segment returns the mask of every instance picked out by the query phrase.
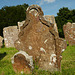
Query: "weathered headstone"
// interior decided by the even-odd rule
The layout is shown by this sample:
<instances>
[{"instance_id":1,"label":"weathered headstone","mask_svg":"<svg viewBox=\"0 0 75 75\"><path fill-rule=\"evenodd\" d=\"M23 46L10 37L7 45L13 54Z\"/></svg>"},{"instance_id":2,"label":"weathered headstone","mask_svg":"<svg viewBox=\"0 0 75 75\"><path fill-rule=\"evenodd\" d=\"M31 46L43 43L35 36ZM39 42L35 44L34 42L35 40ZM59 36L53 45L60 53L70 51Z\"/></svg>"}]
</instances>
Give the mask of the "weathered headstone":
<instances>
[{"instance_id":1,"label":"weathered headstone","mask_svg":"<svg viewBox=\"0 0 75 75\"><path fill-rule=\"evenodd\" d=\"M19 31L18 32L17 26L8 26L10 27L6 27L3 29L3 33L5 45L5 47L9 48L7 47L14 47L14 42L18 39L18 35Z\"/></svg>"},{"instance_id":2,"label":"weathered headstone","mask_svg":"<svg viewBox=\"0 0 75 75\"><path fill-rule=\"evenodd\" d=\"M0 36L0 49L2 47L3 43L3 37Z\"/></svg>"},{"instance_id":3,"label":"weathered headstone","mask_svg":"<svg viewBox=\"0 0 75 75\"><path fill-rule=\"evenodd\" d=\"M21 30L18 36L19 36L15 43L15 47L18 51L19 49L19 54L17 53L13 56L12 61L13 59L12 65L13 63L14 70L17 70L20 72L22 69L25 73L26 65L27 64L27 68L29 70L26 70L30 72L30 69L33 69L33 65L30 65L30 60L34 60L36 64L37 61L38 63L39 69L52 71L56 71L61 69L61 55L62 51L66 48L66 41L62 40L64 39L59 38L58 32L54 26L56 24L50 23L50 21L44 17L42 9L37 5L32 5L28 7L26 13L26 19L24 24L21 28ZM18 69L17 64L20 63L24 63L21 61L22 57L21 59L22 56L25 57L26 58L22 60L25 61L26 64L24 64L22 68L19 70ZM29 57L33 57L28 60L27 57L27 56L25 55L28 55L28 57ZM28 64L26 63L29 61L29 64ZM28 65L31 66L29 68ZM19 58L16 60L14 59ZM14 66L15 64L16 68ZM22 51L23 53L20 52ZM18 62L16 61L19 60ZM21 56L19 55L23 55ZM21 65L23 64L19 64ZM20 66L19 67L20 69Z\"/></svg>"},{"instance_id":4,"label":"weathered headstone","mask_svg":"<svg viewBox=\"0 0 75 75\"><path fill-rule=\"evenodd\" d=\"M20 22L18 22L18 28L20 33L20 31L21 25L22 27L25 22L26 21L24 21Z\"/></svg>"},{"instance_id":5,"label":"weathered headstone","mask_svg":"<svg viewBox=\"0 0 75 75\"><path fill-rule=\"evenodd\" d=\"M70 46L75 45L75 23L72 23L68 22L67 24L63 26L64 35L66 40L68 41L69 45L72 45Z\"/></svg>"}]
</instances>

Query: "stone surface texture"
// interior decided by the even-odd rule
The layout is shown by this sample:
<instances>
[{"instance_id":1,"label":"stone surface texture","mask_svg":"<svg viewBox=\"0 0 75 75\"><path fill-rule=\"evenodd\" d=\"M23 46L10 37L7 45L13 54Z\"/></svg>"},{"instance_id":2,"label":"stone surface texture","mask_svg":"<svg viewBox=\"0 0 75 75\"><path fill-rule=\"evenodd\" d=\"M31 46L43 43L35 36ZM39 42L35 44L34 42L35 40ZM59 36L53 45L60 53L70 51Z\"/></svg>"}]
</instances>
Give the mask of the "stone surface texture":
<instances>
[{"instance_id":1,"label":"stone surface texture","mask_svg":"<svg viewBox=\"0 0 75 75\"><path fill-rule=\"evenodd\" d=\"M26 18L25 22L21 28L21 30L18 36L18 40L16 40L15 44L15 48L19 51L23 51L27 53L28 55L33 57L33 59L35 62L36 63L38 62L39 69L53 71L57 71L61 69L61 54L64 48L65 51L66 45L66 41L61 38L60 39L58 33L57 29L57 26L55 27L54 28L55 24L55 19L54 17L52 18L49 17L51 16L44 16L43 13L42 9L37 5L32 5L28 7L26 13ZM50 18L51 20L47 20ZM51 21L53 22L50 22Z\"/></svg>"},{"instance_id":2,"label":"stone surface texture","mask_svg":"<svg viewBox=\"0 0 75 75\"><path fill-rule=\"evenodd\" d=\"M3 45L3 37L0 36L0 49Z\"/></svg>"},{"instance_id":3,"label":"stone surface texture","mask_svg":"<svg viewBox=\"0 0 75 75\"><path fill-rule=\"evenodd\" d=\"M14 42L18 39L18 35L19 31L18 32L17 26L8 26L10 27L6 27L3 29L3 33L5 45L5 47L9 48L7 47L14 47Z\"/></svg>"},{"instance_id":4,"label":"stone surface texture","mask_svg":"<svg viewBox=\"0 0 75 75\"><path fill-rule=\"evenodd\" d=\"M20 33L20 31L21 25L22 27L25 22L26 21L24 21L20 22L18 22L18 28Z\"/></svg>"},{"instance_id":5,"label":"stone surface texture","mask_svg":"<svg viewBox=\"0 0 75 75\"><path fill-rule=\"evenodd\" d=\"M32 68L34 68L33 65L33 61L32 56L29 56L26 52L22 51L17 52L12 58L11 57L13 66L15 72L18 72L16 71L21 72L22 72L22 70L26 73L31 73L31 69L30 68L34 69Z\"/></svg>"},{"instance_id":6,"label":"stone surface texture","mask_svg":"<svg viewBox=\"0 0 75 75\"><path fill-rule=\"evenodd\" d=\"M57 24L56 24L54 15L46 15L44 16L45 20L46 20L53 24L54 24L54 28L57 33L58 33Z\"/></svg>"},{"instance_id":7,"label":"stone surface texture","mask_svg":"<svg viewBox=\"0 0 75 75\"><path fill-rule=\"evenodd\" d=\"M70 23L69 21L67 24L63 26L64 35L66 40L66 42L67 40L70 46L75 45L75 23Z\"/></svg>"}]
</instances>

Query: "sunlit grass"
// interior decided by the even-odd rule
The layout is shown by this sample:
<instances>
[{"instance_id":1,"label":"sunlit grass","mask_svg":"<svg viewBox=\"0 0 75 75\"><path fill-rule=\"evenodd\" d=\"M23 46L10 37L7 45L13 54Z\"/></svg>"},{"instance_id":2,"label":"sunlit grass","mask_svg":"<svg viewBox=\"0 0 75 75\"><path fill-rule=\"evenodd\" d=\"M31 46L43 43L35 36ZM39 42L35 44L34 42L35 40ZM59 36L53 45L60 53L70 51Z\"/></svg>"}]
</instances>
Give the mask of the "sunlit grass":
<instances>
[{"instance_id":1,"label":"sunlit grass","mask_svg":"<svg viewBox=\"0 0 75 75\"><path fill-rule=\"evenodd\" d=\"M38 70L38 66L35 65L35 68L32 74L33 75L75 75L75 46L68 46L64 52L62 54L63 58L61 62L61 72L49 73L51 72L46 71ZM0 51L0 75L22 75L20 74L16 74L13 69L11 62L11 57L17 52L19 51L14 48L1 48ZM23 75L25 75L24 73Z\"/></svg>"}]
</instances>

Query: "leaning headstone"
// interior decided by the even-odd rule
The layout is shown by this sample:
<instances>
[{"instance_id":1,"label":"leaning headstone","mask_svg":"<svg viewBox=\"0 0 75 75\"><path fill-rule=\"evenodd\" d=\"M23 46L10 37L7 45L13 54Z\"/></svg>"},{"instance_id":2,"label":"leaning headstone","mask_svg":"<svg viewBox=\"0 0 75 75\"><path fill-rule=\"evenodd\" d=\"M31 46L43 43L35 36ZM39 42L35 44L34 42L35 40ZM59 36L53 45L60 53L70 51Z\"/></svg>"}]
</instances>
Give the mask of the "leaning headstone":
<instances>
[{"instance_id":1,"label":"leaning headstone","mask_svg":"<svg viewBox=\"0 0 75 75\"><path fill-rule=\"evenodd\" d=\"M12 62L14 70L16 70L20 72L22 72L22 69L25 73L26 72L25 69L29 69L26 71L30 72L30 70L34 69L33 66L34 68L33 64L33 60L36 62L34 63L38 62L39 69L51 71L57 71L61 69L61 57L62 59L61 55L62 51L64 51L67 45L66 46L66 41L61 38L60 39L57 31L56 29L55 31L54 24L49 21L44 17L42 9L37 5L32 5L28 7L26 13L26 19L24 24L21 28L21 30L18 36L18 41L17 39L15 43L15 47L19 52L20 53L16 53L13 57L12 60L13 60ZM26 62L24 63L26 64L22 65L23 61L24 61ZM19 69L21 65L22 66L23 66L21 69ZM18 63L20 63L20 64L18 68ZM28 62L30 63L28 65L27 61ZM18 58L17 59L17 60L14 59ZM23 60L22 62L22 58ZM27 67L26 66L27 63ZM18 60L20 61L17 61ZM24 59L23 58L24 57Z\"/></svg>"},{"instance_id":2,"label":"leaning headstone","mask_svg":"<svg viewBox=\"0 0 75 75\"><path fill-rule=\"evenodd\" d=\"M20 33L20 28L22 27L25 22L26 21L21 21L23 22L18 22L18 27Z\"/></svg>"},{"instance_id":3,"label":"leaning headstone","mask_svg":"<svg viewBox=\"0 0 75 75\"><path fill-rule=\"evenodd\" d=\"M63 26L64 35L66 40L68 41L69 45L72 45L70 46L75 45L75 23L72 23L68 22L67 24Z\"/></svg>"},{"instance_id":4,"label":"leaning headstone","mask_svg":"<svg viewBox=\"0 0 75 75\"><path fill-rule=\"evenodd\" d=\"M3 37L0 36L0 49L3 45Z\"/></svg>"},{"instance_id":5,"label":"leaning headstone","mask_svg":"<svg viewBox=\"0 0 75 75\"><path fill-rule=\"evenodd\" d=\"M3 29L3 33L5 45L5 47L9 48L7 47L14 47L14 42L18 39L18 35L19 31L18 32L17 26L8 26L10 27L6 27Z\"/></svg>"}]
</instances>

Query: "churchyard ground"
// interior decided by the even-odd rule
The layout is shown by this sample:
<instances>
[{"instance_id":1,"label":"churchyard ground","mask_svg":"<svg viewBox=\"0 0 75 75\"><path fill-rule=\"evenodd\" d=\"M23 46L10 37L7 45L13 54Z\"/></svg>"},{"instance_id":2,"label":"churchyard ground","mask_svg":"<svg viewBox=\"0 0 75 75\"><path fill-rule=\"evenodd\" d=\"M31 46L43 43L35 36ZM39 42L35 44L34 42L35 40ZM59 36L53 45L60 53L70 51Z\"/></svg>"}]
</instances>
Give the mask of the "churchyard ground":
<instances>
[{"instance_id":1,"label":"churchyard ground","mask_svg":"<svg viewBox=\"0 0 75 75\"><path fill-rule=\"evenodd\" d=\"M33 73L29 75L75 75L75 46L67 46L66 50L62 53L62 58L63 56L61 63L61 72L57 72L51 73L47 71L38 70L38 66L35 65L35 68L33 72L31 72ZM13 69L11 61L11 57L17 52L19 51L14 48L6 48L4 47L0 49L0 75L21 75L23 74L16 74ZM27 74L25 74L22 75L26 75Z\"/></svg>"}]
</instances>

